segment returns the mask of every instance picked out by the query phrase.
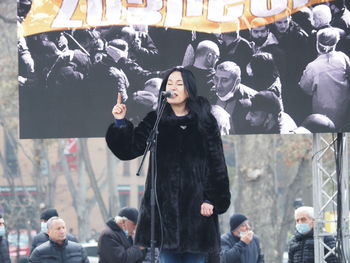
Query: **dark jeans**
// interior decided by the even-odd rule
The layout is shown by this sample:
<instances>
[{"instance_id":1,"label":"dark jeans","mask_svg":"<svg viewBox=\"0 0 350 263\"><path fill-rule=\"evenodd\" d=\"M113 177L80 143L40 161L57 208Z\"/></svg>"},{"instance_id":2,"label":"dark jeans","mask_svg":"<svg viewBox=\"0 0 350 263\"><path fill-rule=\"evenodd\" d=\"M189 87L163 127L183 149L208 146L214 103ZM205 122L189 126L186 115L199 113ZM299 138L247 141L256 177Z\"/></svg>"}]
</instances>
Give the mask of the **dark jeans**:
<instances>
[{"instance_id":1,"label":"dark jeans","mask_svg":"<svg viewBox=\"0 0 350 263\"><path fill-rule=\"evenodd\" d=\"M205 261L205 255L203 254L183 253L175 253L163 251L160 254L160 263L204 263Z\"/></svg>"}]
</instances>

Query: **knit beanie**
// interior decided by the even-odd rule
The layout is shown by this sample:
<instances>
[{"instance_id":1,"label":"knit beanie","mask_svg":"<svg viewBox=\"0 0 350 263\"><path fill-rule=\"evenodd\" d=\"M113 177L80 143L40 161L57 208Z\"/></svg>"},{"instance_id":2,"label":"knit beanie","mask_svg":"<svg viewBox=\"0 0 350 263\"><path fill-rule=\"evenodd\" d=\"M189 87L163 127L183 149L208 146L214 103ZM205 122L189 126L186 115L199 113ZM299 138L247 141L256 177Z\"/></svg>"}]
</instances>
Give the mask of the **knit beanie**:
<instances>
[{"instance_id":1,"label":"knit beanie","mask_svg":"<svg viewBox=\"0 0 350 263\"><path fill-rule=\"evenodd\" d=\"M138 216L138 210L135 208L125 207L121 209L118 215L118 216L127 218L127 219L131 221L135 224L137 224Z\"/></svg>"},{"instance_id":2,"label":"knit beanie","mask_svg":"<svg viewBox=\"0 0 350 263\"><path fill-rule=\"evenodd\" d=\"M40 219L42 219L46 221L50 219L51 217L58 216L58 213L56 209L52 208L47 208L49 209L45 209L41 214Z\"/></svg>"},{"instance_id":3,"label":"knit beanie","mask_svg":"<svg viewBox=\"0 0 350 263\"><path fill-rule=\"evenodd\" d=\"M247 220L247 217L245 215L241 214L235 214L231 216L230 221L230 230L233 231L238 227L245 221Z\"/></svg>"}]
</instances>

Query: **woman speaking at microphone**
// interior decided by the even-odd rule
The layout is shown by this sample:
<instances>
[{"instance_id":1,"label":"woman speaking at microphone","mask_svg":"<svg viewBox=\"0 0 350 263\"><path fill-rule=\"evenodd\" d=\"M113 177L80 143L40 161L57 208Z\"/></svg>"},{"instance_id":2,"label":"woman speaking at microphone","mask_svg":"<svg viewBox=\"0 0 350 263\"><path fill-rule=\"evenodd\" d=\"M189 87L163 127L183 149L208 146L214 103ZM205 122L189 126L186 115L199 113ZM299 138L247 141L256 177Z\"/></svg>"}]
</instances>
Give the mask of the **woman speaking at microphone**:
<instances>
[{"instance_id":1,"label":"woman speaking at microphone","mask_svg":"<svg viewBox=\"0 0 350 263\"><path fill-rule=\"evenodd\" d=\"M155 183L156 187L155 239L156 245L160 250L160 260L165 263L182 262L200 263L205 261L205 255L219 252L220 246L220 236L218 224L218 214L224 213L228 209L230 202L229 182L220 133L216 120L210 112L210 105L206 98L197 96L197 90L194 76L189 70L177 67L171 70L161 83L160 94L171 95L166 98L166 105L159 123L156 153L157 175ZM115 121L108 129L106 139L109 148L120 160L130 160L140 156L144 153L149 135L155 123L157 116L156 111L149 112L136 128L126 118L127 107L121 103L121 99L118 94L118 100L112 111ZM146 247L150 247L150 236L151 206L150 202L151 182L149 173L146 182L144 197L141 204L139 221L135 237L135 244Z\"/></svg>"}]
</instances>

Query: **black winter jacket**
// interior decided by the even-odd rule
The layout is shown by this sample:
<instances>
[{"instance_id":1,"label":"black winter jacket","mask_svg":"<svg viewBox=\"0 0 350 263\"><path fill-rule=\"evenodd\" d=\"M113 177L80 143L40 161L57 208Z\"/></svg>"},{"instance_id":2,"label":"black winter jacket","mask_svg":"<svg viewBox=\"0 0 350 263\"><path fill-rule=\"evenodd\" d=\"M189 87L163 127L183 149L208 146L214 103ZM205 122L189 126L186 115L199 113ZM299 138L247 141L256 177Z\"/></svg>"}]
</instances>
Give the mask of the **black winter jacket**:
<instances>
[{"instance_id":1,"label":"black winter jacket","mask_svg":"<svg viewBox=\"0 0 350 263\"><path fill-rule=\"evenodd\" d=\"M49 239L49 237L47 233L45 232L41 232L34 236L34 237L32 242L31 253L33 252L35 248L44 243L48 241ZM69 240L77 243L78 241L73 235L69 234L67 234L67 239Z\"/></svg>"},{"instance_id":2,"label":"black winter jacket","mask_svg":"<svg viewBox=\"0 0 350 263\"><path fill-rule=\"evenodd\" d=\"M114 219L110 219L107 223L107 228L103 230L99 238L98 247L99 263L112 263L116 262L121 263L138 263L142 262L146 254L146 250L142 250L138 247L132 245L132 244L123 231L116 223Z\"/></svg>"},{"instance_id":3,"label":"black winter jacket","mask_svg":"<svg viewBox=\"0 0 350 263\"><path fill-rule=\"evenodd\" d=\"M157 172L156 187L159 212L156 212L155 225L155 238L157 247L162 246L163 250L174 252L204 253L219 252L220 244L220 236L218 224L218 214L224 213L230 205L229 183L220 134L215 118L210 114L210 124L207 124L205 136L199 132L196 119L191 113L182 117L177 117L171 110L170 114L164 115L159 124L158 144L156 153L157 159ZM126 127L116 127L113 123L107 131L106 140L109 147L120 160L130 160L142 155L146 146L146 141L156 119L156 113L151 111L135 129L130 121L126 120ZM146 182L144 197L141 204L139 221L135 237L135 243L150 248L150 195L151 181L148 175ZM214 214L209 217L205 217L200 214L201 204L206 201L214 205Z\"/></svg>"},{"instance_id":4,"label":"black winter jacket","mask_svg":"<svg viewBox=\"0 0 350 263\"><path fill-rule=\"evenodd\" d=\"M289 256L288 263L314 263L314 245L313 230L308 233L303 235L297 232L291 241L289 245L288 258ZM334 238L330 236L326 236L324 239L325 244L331 248L335 248L335 242ZM337 257L333 254L328 256L326 260L327 263L338 263ZM328 249L325 249L324 254L328 253Z\"/></svg>"},{"instance_id":5,"label":"black winter jacket","mask_svg":"<svg viewBox=\"0 0 350 263\"><path fill-rule=\"evenodd\" d=\"M51 240L48 241L35 248L31 255L29 259L29 263L89 263L85 249L79 244L66 239L63 245L60 245Z\"/></svg>"},{"instance_id":6,"label":"black winter jacket","mask_svg":"<svg viewBox=\"0 0 350 263\"><path fill-rule=\"evenodd\" d=\"M9 249L7 240L3 237L0 237L0 262L3 263L11 263L9 255Z\"/></svg>"},{"instance_id":7,"label":"black winter jacket","mask_svg":"<svg viewBox=\"0 0 350 263\"><path fill-rule=\"evenodd\" d=\"M252 241L248 245L242 241L241 241L239 237L234 236L231 232L221 235L221 259L223 263L264 263L264 256L261 250L259 240L254 234Z\"/></svg>"}]
</instances>

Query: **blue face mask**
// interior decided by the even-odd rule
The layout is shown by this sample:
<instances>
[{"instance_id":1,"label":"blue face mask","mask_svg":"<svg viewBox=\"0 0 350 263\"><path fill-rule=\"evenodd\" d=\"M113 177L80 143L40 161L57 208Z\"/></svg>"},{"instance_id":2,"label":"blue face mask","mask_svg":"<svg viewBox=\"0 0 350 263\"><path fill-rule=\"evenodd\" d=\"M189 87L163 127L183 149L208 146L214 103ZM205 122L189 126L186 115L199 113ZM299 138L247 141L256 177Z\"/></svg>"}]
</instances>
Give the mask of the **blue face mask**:
<instances>
[{"instance_id":1,"label":"blue face mask","mask_svg":"<svg viewBox=\"0 0 350 263\"><path fill-rule=\"evenodd\" d=\"M309 225L310 224L296 224L296 230L301 234L305 234L311 231L311 229Z\"/></svg>"},{"instance_id":2,"label":"blue face mask","mask_svg":"<svg viewBox=\"0 0 350 263\"><path fill-rule=\"evenodd\" d=\"M128 229L124 230L125 235L128 237L128 230L126 230Z\"/></svg>"},{"instance_id":3,"label":"blue face mask","mask_svg":"<svg viewBox=\"0 0 350 263\"><path fill-rule=\"evenodd\" d=\"M6 233L5 226L0 226L0 237L6 236L5 235L5 231Z\"/></svg>"},{"instance_id":4,"label":"blue face mask","mask_svg":"<svg viewBox=\"0 0 350 263\"><path fill-rule=\"evenodd\" d=\"M41 232L45 232L46 234L47 230L47 222L41 222Z\"/></svg>"}]
</instances>

